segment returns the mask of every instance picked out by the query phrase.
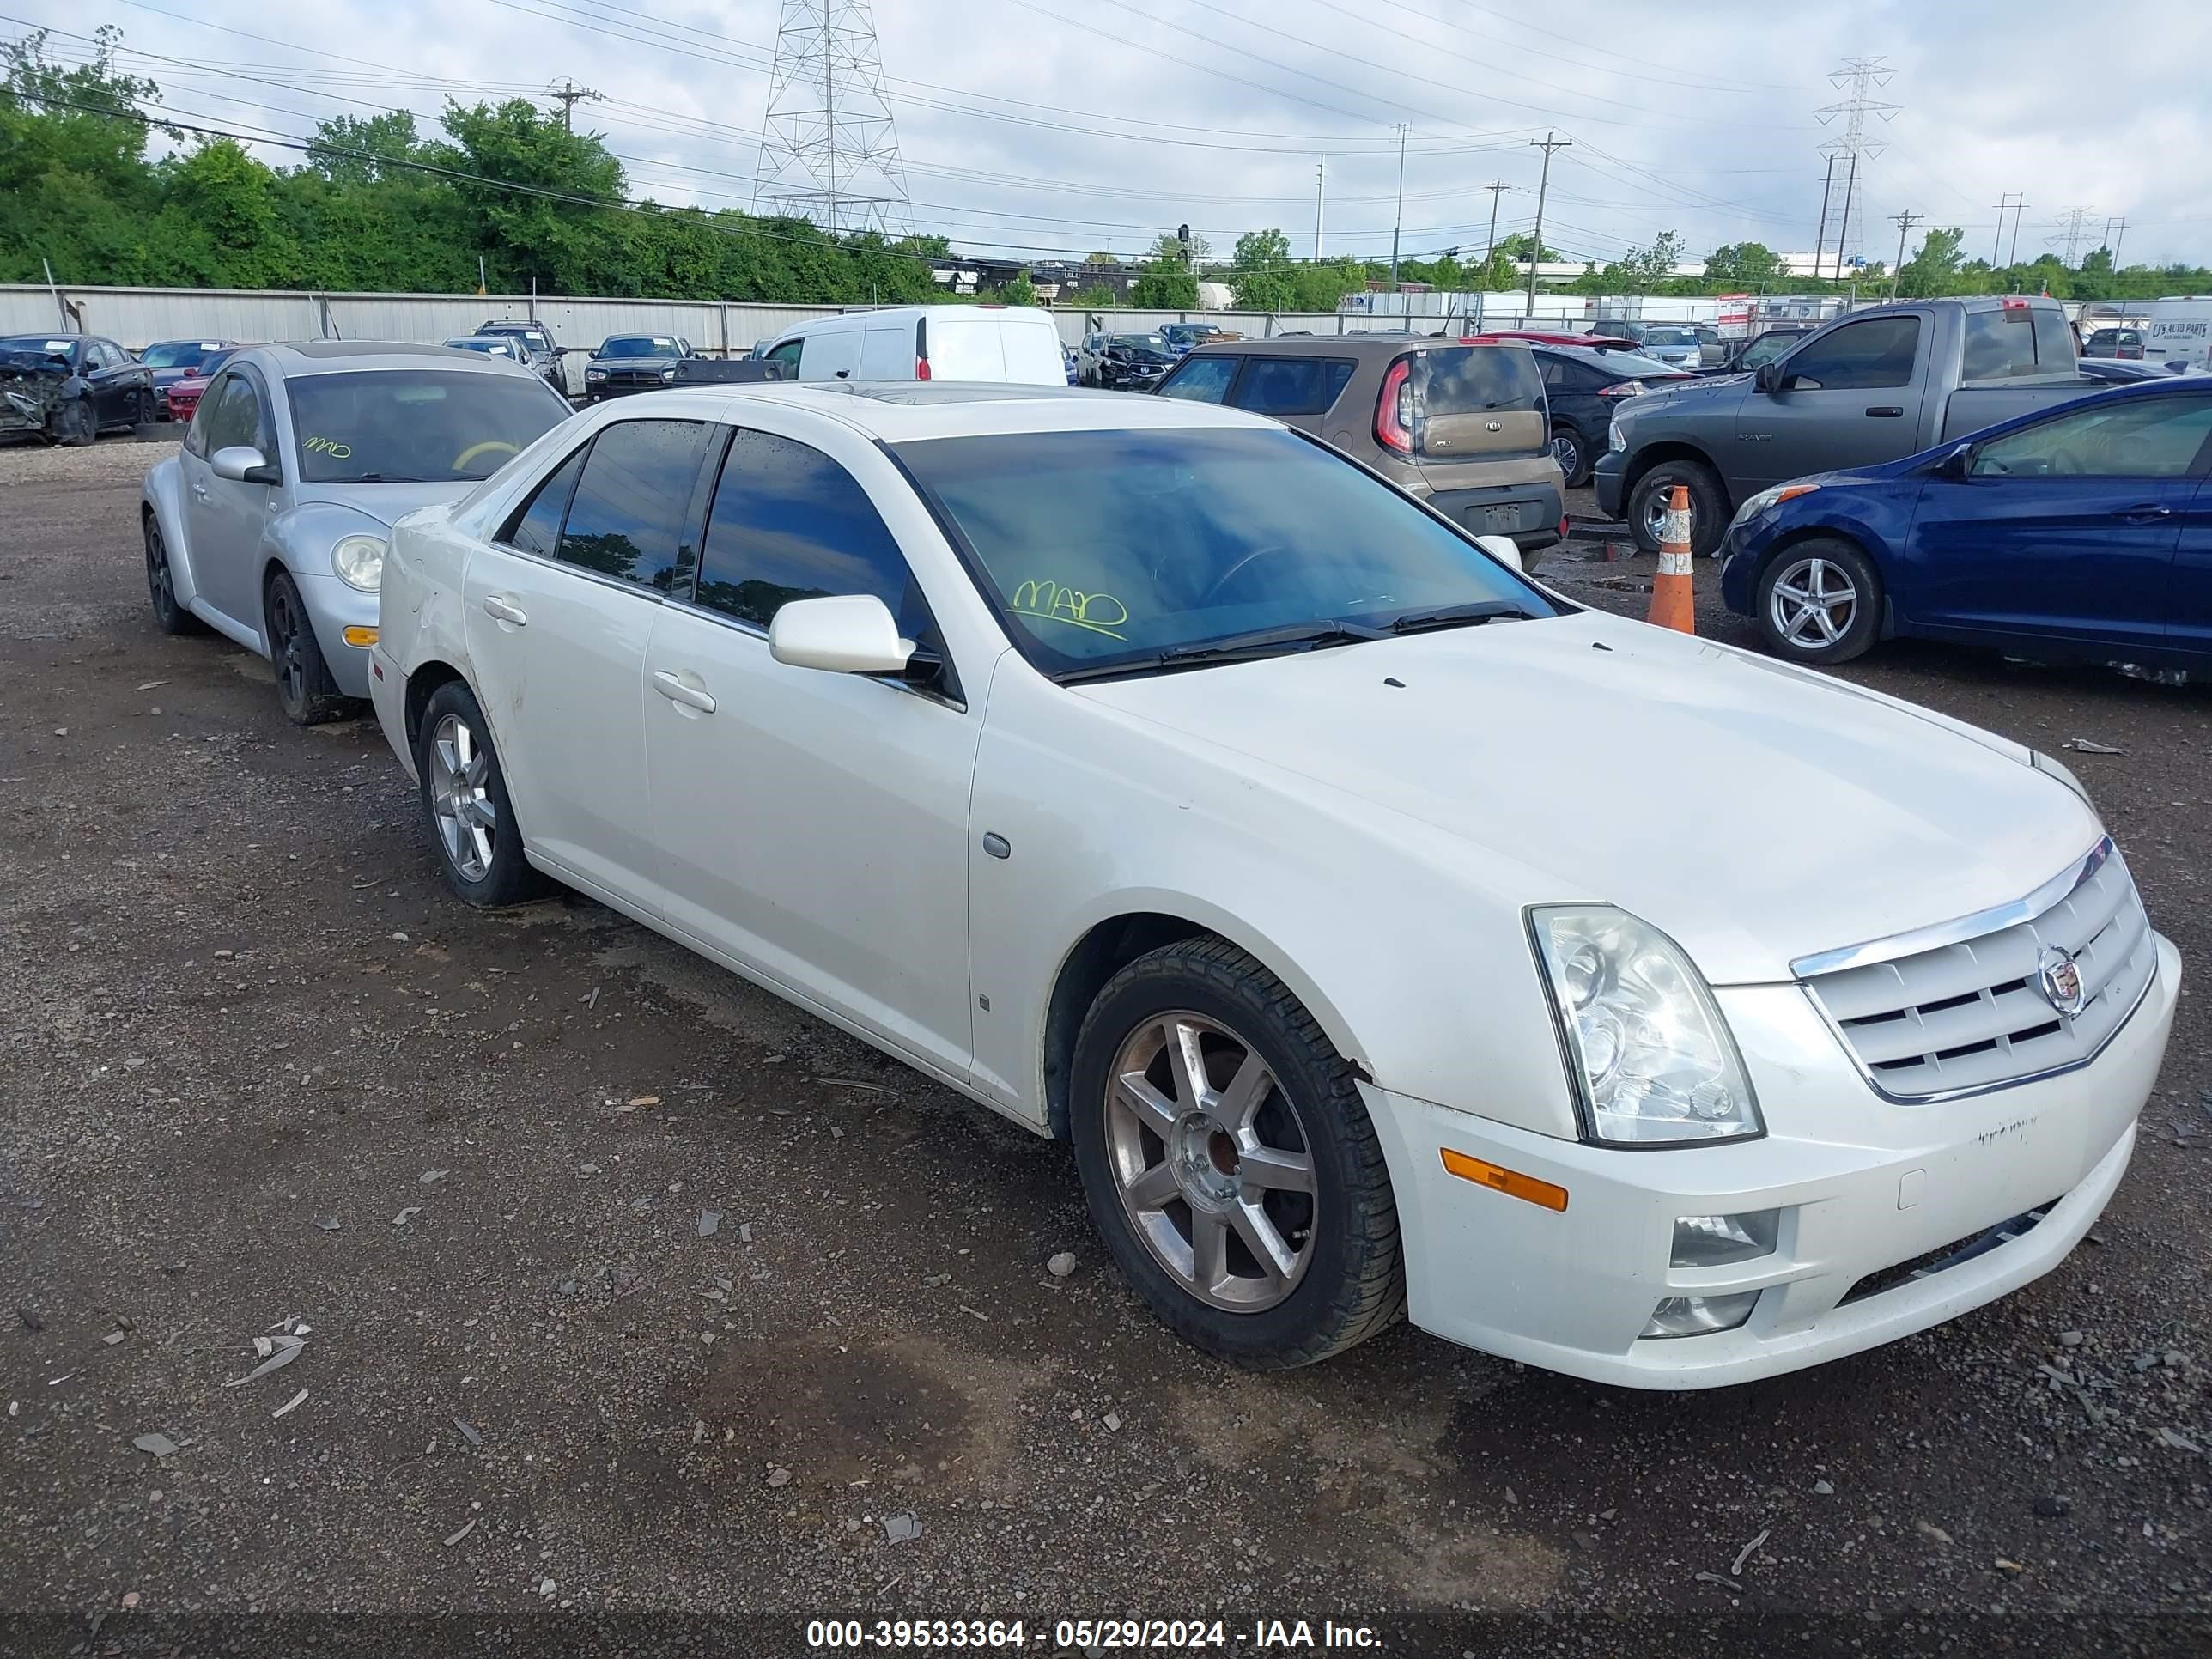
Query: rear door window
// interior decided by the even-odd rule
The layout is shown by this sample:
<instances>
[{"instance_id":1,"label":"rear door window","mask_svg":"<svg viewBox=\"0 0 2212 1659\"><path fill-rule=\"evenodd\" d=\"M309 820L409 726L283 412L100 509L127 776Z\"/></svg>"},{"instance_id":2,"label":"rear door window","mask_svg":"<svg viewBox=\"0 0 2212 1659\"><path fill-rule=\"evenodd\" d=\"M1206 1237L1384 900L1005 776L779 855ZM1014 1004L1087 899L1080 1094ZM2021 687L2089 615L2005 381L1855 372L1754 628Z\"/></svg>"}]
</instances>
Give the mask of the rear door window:
<instances>
[{"instance_id":1,"label":"rear door window","mask_svg":"<svg viewBox=\"0 0 2212 1659\"><path fill-rule=\"evenodd\" d=\"M1794 386L1800 390L1875 389L1910 385L1921 331L1921 319L1916 315L1870 318L1843 325L1792 356L1788 366ZM2029 330L2020 331L2024 341L2033 341Z\"/></svg>"},{"instance_id":2,"label":"rear door window","mask_svg":"<svg viewBox=\"0 0 2212 1659\"><path fill-rule=\"evenodd\" d=\"M1965 319L1960 379L1969 382L2033 375L2038 372L2036 333L2030 308L2023 306L2006 306L1996 309L1968 313Z\"/></svg>"},{"instance_id":3,"label":"rear door window","mask_svg":"<svg viewBox=\"0 0 2212 1659\"><path fill-rule=\"evenodd\" d=\"M527 502L512 517L497 538L518 550L545 558L556 557L562 523L587 451L580 448L535 490Z\"/></svg>"},{"instance_id":4,"label":"rear door window","mask_svg":"<svg viewBox=\"0 0 2212 1659\"><path fill-rule=\"evenodd\" d=\"M1331 407L1352 376L1353 365L1349 360L1255 356L1248 360L1244 374L1237 386L1233 400L1237 406L1261 414L1277 416L1322 414Z\"/></svg>"},{"instance_id":5,"label":"rear door window","mask_svg":"<svg viewBox=\"0 0 2212 1659\"><path fill-rule=\"evenodd\" d=\"M563 524L556 553L559 561L665 593L689 581L696 551L684 541L685 523L708 428L696 421L634 420L618 422L603 430L588 452Z\"/></svg>"},{"instance_id":6,"label":"rear door window","mask_svg":"<svg viewBox=\"0 0 2212 1659\"><path fill-rule=\"evenodd\" d=\"M2039 368L2045 374L2074 371L2077 360L2071 331L2062 313L2054 308L2037 308L2033 313L2033 330Z\"/></svg>"},{"instance_id":7,"label":"rear door window","mask_svg":"<svg viewBox=\"0 0 2212 1659\"><path fill-rule=\"evenodd\" d=\"M1213 404L1224 403L1241 359L1231 356L1193 356L1188 358L1158 387L1158 396Z\"/></svg>"}]
</instances>

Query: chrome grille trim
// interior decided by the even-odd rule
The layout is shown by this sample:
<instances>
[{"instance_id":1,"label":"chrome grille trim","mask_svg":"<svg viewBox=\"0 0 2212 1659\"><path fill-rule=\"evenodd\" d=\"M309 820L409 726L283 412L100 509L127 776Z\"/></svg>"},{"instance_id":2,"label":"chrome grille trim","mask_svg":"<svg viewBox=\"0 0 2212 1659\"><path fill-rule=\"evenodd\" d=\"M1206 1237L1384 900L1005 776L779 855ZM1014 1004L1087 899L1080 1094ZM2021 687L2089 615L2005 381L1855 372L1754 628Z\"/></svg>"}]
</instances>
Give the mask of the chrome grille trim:
<instances>
[{"instance_id":1,"label":"chrome grille trim","mask_svg":"<svg viewBox=\"0 0 2212 1659\"><path fill-rule=\"evenodd\" d=\"M2106 837L2088 856L2022 901L1884 940L1802 959L1796 966L1806 994L1876 1094L1893 1102L1918 1103L1987 1092L2089 1064L2125 1024L2156 979L2157 942L2127 867ZM2063 1015L2039 988L2039 957L2048 945L2070 952L2081 975L2085 1000L2077 1013ZM1826 962L1845 964L1807 973L1806 966Z\"/></svg>"}]
</instances>

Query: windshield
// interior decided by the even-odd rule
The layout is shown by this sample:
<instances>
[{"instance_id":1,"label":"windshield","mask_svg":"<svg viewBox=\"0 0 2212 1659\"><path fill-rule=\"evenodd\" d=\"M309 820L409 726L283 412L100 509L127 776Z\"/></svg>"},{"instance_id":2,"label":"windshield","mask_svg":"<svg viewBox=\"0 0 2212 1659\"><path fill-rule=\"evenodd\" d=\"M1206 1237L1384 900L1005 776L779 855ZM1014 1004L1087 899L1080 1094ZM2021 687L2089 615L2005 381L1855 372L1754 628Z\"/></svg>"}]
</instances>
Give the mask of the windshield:
<instances>
[{"instance_id":1,"label":"windshield","mask_svg":"<svg viewBox=\"0 0 2212 1659\"><path fill-rule=\"evenodd\" d=\"M1644 331L1642 343L1645 347L1662 346L1687 346L1698 343L1695 330L1687 328L1652 327Z\"/></svg>"},{"instance_id":2,"label":"windshield","mask_svg":"<svg viewBox=\"0 0 2212 1659\"><path fill-rule=\"evenodd\" d=\"M471 351L490 356L499 356L513 359L516 355L516 348L505 338L464 337L446 341L447 347Z\"/></svg>"},{"instance_id":3,"label":"windshield","mask_svg":"<svg viewBox=\"0 0 2212 1659\"><path fill-rule=\"evenodd\" d=\"M157 369L196 368L219 347L212 343L164 343L149 346L138 360L147 368Z\"/></svg>"},{"instance_id":4,"label":"windshield","mask_svg":"<svg viewBox=\"0 0 2212 1659\"><path fill-rule=\"evenodd\" d=\"M678 356L675 339L666 337L616 337L606 339L598 354L603 358L673 358Z\"/></svg>"},{"instance_id":5,"label":"windshield","mask_svg":"<svg viewBox=\"0 0 2212 1659\"><path fill-rule=\"evenodd\" d=\"M487 369L477 371L381 370L320 374L288 380L301 478L309 483L466 482L483 479L569 413L566 404L535 378Z\"/></svg>"},{"instance_id":6,"label":"windshield","mask_svg":"<svg viewBox=\"0 0 2212 1659\"><path fill-rule=\"evenodd\" d=\"M1118 346L1158 349L1164 348L1167 342L1161 334L1141 335L1125 334L1111 337L1110 344Z\"/></svg>"},{"instance_id":7,"label":"windshield","mask_svg":"<svg viewBox=\"0 0 2212 1659\"><path fill-rule=\"evenodd\" d=\"M906 442L896 453L966 543L980 581L1023 653L1048 674L1127 663L1134 671L1154 666L1161 653L1276 628L1374 625L1453 607L1498 601L1528 616L1553 616L1559 607L1438 519L1324 447L1285 430L1195 428L1012 434Z\"/></svg>"}]
</instances>

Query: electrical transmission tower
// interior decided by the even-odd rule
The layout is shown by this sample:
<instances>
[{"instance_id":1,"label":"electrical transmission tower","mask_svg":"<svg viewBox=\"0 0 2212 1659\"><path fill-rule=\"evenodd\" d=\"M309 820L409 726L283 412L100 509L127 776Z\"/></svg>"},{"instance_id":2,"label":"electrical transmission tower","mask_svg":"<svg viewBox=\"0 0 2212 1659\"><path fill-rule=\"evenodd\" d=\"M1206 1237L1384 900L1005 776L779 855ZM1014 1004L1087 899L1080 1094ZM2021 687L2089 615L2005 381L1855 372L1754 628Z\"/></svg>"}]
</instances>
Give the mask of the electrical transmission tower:
<instances>
[{"instance_id":1,"label":"electrical transmission tower","mask_svg":"<svg viewBox=\"0 0 2212 1659\"><path fill-rule=\"evenodd\" d=\"M2090 207L2077 205L2063 210L2058 219L2058 234L2049 240L2051 246L2063 245L2063 264L2069 268L2075 267L2077 252L2088 233L2088 226L2094 212Z\"/></svg>"},{"instance_id":2,"label":"electrical transmission tower","mask_svg":"<svg viewBox=\"0 0 2212 1659\"><path fill-rule=\"evenodd\" d=\"M759 210L808 218L824 231L898 234L905 229L909 200L892 116L884 94L884 73L870 0L783 0L756 181L755 204Z\"/></svg>"},{"instance_id":3,"label":"electrical transmission tower","mask_svg":"<svg viewBox=\"0 0 2212 1659\"><path fill-rule=\"evenodd\" d=\"M1893 118L1901 106L1871 98L1870 90L1887 85L1895 74L1881 57L1851 58L1829 76L1832 84L1849 92L1844 100L1814 111L1824 125L1840 117L1844 124L1840 137L1820 148L1831 157L1844 193L1836 252L1836 275L1841 277L1847 254L1863 246L1863 225L1854 238L1850 208L1859 190L1865 164L1882 154L1887 143L1868 136L1867 118L1873 115L1884 123ZM1819 275L1820 258L1816 249L1815 275Z\"/></svg>"}]
</instances>

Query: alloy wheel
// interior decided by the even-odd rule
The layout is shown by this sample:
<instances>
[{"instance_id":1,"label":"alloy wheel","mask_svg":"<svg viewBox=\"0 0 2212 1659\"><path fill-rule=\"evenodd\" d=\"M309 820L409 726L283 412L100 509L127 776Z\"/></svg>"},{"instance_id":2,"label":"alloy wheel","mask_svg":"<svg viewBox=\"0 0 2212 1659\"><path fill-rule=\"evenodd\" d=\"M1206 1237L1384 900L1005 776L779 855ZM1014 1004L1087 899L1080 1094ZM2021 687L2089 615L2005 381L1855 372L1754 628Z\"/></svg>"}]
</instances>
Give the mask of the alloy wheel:
<instances>
[{"instance_id":1,"label":"alloy wheel","mask_svg":"<svg viewBox=\"0 0 2212 1659\"><path fill-rule=\"evenodd\" d=\"M1553 453L1564 477L1571 483L1577 477L1581 461L1582 448L1580 440L1571 432L1563 430L1554 434L1552 444Z\"/></svg>"},{"instance_id":2,"label":"alloy wheel","mask_svg":"<svg viewBox=\"0 0 2212 1659\"><path fill-rule=\"evenodd\" d=\"M289 583L279 579L270 588L268 605L269 641L271 661L282 701L288 710L296 710L304 706L309 695L308 670L300 634L304 623L296 610L293 592Z\"/></svg>"},{"instance_id":3,"label":"alloy wheel","mask_svg":"<svg viewBox=\"0 0 2212 1659\"><path fill-rule=\"evenodd\" d=\"M1842 564L1816 556L1794 561L1782 571L1771 587L1769 603L1771 623L1777 635L1789 645L1808 650L1820 650L1837 643L1850 629L1857 617L1861 597L1850 574Z\"/></svg>"},{"instance_id":4,"label":"alloy wheel","mask_svg":"<svg viewBox=\"0 0 2212 1659\"><path fill-rule=\"evenodd\" d=\"M482 881L489 871L494 854L497 816L489 789L489 757L466 721L450 713L437 721L428 749L431 807L447 856L463 880Z\"/></svg>"},{"instance_id":5,"label":"alloy wheel","mask_svg":"<svg viewBox=\"0 0 2212 1659\"><path fill-rule=\"evenodd\" d=\"M1664 542L1666 534L1666 519L1672 490L1671 487L1653 491L1648 500L1644 515L1644 526L1655 546ZM1696 507L1693 496L1689 507L1690 538L1694 546Z\"/></svg>"},{"instance_id":6,"label":"alloy wheel","mask_svg":"<svg viewBox=\"0 0 2212 1659\"><path fill-rule=\"evenodd\" d=\"M158 528L149 520L145 528L145 552L149 595L156 615L166 619L175 609L173 576L167 555L165 544Z\"/></svg>"},{"instance_id":7,"label":"alloy wheel","mask_svg":"<svg viewBox=\"0 0 2212 1659\"><path fill-rule=\"evenodd\" d=\"M1312 1257L1317 1197L1311 1145L1297 1109L1263 1057L1230 1028L1194 1012L1170 1012L1149 1018L1125 1039L1112 1066L1105 1103L1107 1158L1124 1212L1148 1252L1189 1293L1211 1306L1237 1312L1259 1312L1279 1304L1297 1287Z\"/></svg>"}]
</instances>

